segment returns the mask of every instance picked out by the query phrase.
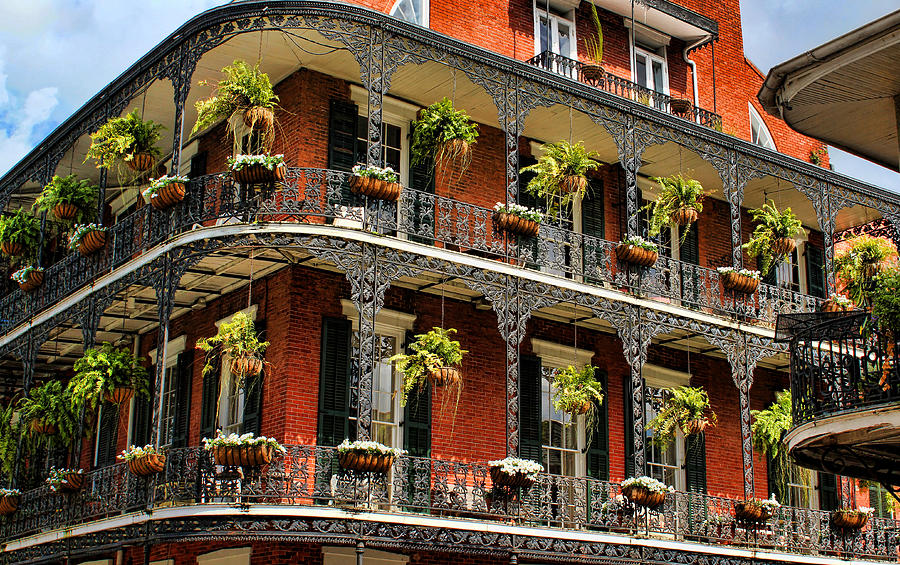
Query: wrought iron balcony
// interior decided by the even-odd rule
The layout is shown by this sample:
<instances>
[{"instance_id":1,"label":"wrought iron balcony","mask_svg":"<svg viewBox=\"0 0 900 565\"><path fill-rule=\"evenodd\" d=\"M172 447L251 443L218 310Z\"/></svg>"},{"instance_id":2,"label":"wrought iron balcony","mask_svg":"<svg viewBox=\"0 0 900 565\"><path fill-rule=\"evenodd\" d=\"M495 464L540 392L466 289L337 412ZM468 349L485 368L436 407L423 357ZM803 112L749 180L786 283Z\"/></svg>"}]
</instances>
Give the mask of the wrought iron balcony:
<instances>
[{"instance_id":1,"label":"wrought iron balcony","mask_svg":"<svg viewBox=\"0 0 900 565\"><path fill-rule=\"evenodd\" d=\"M402 456L396 459L389 474L368 473L354 474L340 470L335 449L310 446L289 446L285 455L276 457L271 464L260 468L217 467L203 448L170 449L164 471L148 478L135 477L121 464L87 473L84 490L73 494L56 494L43 487L23 493L18 511L1 522L0 539L7 541L44 531L64 528L121 514L174 506L185 507L234 507L236 513L254 503L272 506L304 506L497 522L533 527L612 532L626 536L652 536L717 545L730 545L790 553L895 560L900 530L900 521L873 518L863 531L850 533L832 528L828 512L782 506L767 522L746 523L735 520L732 499L687 492L668 494L663 505L652 511L622 500L619 484L593 479L541 474L532 487L511 492L493 488L486 464Z\"/></svg>"},{"instance_id":2,"label":"wrought iron balcony","mask_svg":"<svg viewBox=\"0 0 900 565\"><path fill-rule=\"evenodd\" d=\"M542 223L538 237L519 240L496 230L491 209L428 193L405 188L397 204L360 199L347 191L349 173L313 168L289 168L285 182L260 192L234 183L230 175L223 173L200 177L190 182L185 200L170 211L161 212L148 205L122 218L108 230L106 249L96 256L84 257L73 251L45 270L44 285L28 295L17 289L0 300L0 331L5 332L148 251L172 237L196 229L229 223L282 222L332 225L366 231L520 265L525 268L601 286L631 291L635 294L715 314L773 325L778 312L817 312L822 300L783 288L762 284L756 294L750 297L722 292L718 271L661 256L654 267L638 271L618 262L615 252L616 243L574 231L569 222Z\"/></svg>"},{"instance_id":3,"label":"wrought iron balcony","mask_svg":"<svg viewBox=\"0 0 900 565\"><path fill-rule=\"evenodd\" d=\"M601 69L585 65L579 61L548 51L544 51L527 61L528 63L555 73L643 104L669 114L692 121L711 128L721 127L722 119L720 115L693 105L690 101L674 98L625 79L616 76Z\"/></svg>"},{"instance_id":4,"label":"wrought iron balcony","mask_svg":"<svg viewBox=\"0 0 900 565\"><path fill-rule=\"evenodd\" d=\"M777 338L791 341L791 379L793 423L796 427L786 438L792 455L806 466L891 484L900 484L900 469L897 458L900 448L900 337L880 330L868 312L858 311L850 313L795 314L779 316Z\"/></svg>"}]
</instances>

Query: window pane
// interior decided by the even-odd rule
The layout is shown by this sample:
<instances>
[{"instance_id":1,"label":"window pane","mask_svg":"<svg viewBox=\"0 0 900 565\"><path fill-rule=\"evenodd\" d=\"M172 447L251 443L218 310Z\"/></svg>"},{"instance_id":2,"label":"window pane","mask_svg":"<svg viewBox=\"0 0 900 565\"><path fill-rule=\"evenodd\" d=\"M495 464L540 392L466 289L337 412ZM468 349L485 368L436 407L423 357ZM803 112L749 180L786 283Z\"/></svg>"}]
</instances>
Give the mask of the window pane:
<instances>
[{"instance_id":1,"label":"window pane","mask_svg":"<svg viewBox=\"0 0 900 565\"><path fill-rule=\"evenodd\" d=\"M653 89L659 92L664 92L664 85L663 66L660 62L656 61L652 61L653 81Z\"/></svg>"},{"instance_id":2,"label":"window pane","mask_svg":"<svg viewBox=\"0 0 900 565\"><path fill-rule=\"evenodd\" d=\"M545 17L541 17L539 26L540 32L540 51L542 52L551 50L549 42L549 34L547 26L547 21Z\"/></svg>"},{"instance_id":3,"label":"window pane","mask_svg":"<svg viewBox=\"0 0 900 565\"><path fill-rule=\"evenodd\" d=\"M557 26L558 28L558 34L559 54L572 58L569 26L558 22Z\"/></svg>"},{"instance_id":4,"label":"window pane","mask_svg":"<svg viewBox=\"0 0 900 565\"><path fill-rule=\"evenodd\" d=\"M648 87L647 78L647 66L646 57L640 54L636 54L636 75L637 83L641 86Z\"/></svg>"}]
</instances>

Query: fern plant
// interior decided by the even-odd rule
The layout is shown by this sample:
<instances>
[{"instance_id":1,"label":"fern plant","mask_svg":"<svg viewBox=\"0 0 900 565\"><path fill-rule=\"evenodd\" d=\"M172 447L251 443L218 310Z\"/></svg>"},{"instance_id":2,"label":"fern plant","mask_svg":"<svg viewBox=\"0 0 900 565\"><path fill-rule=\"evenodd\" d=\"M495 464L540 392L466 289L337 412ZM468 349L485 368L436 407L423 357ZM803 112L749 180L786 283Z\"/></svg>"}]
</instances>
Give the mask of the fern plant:
<instances>
[{"instance_id":1,"label":"fern plant","mask_svg":"<svg viewBox=\"0 0 900 565\"><path fill-rule=\"evenodd\" d=\"M468 115L465 111L455 109L450 99L446 97L422 110L413 124L411 151L412 164L418 165L431 163L441 163L456 166L460 174L467 169L471 161L471 145L475 144L479 133L477 124L471 122Z\"/></svg>"},{"instance_id":2,"label":"fern plant","mask_svg":"<svg viewBox=\"0 0 900 565\"><path fill-rule=\"evenodd\" d=\"M660 184L661 190L656 200L645 207L651 214L649 222L649 237L657 237L661 230L672 222L672 216L679 210L687 208L694 208L698 213L703 211L703 200L706 195L700 182L693 179L685 178L681 173L667 177L656 177L652 179ZM689 223L684 231L684 235L688 233Z\"/></svg>"},{"instance_id":3,"label":"fern plant","mask_svg":"<svg viewBox=\"0 0 900 565\"><path fill-rule=\"evenodd\" d=\"M749 241L743 245L751 257L759 258L761 275L766 276L776 262L782 260L785 255L776 255L772 248L775 241L784 238L792 239L805 234L802 223L796 216L789 207L780 212L771 199L768 203L764 203L762 208L749 210L750 214L757 223Z\"/></svg>"},{"instance_id":4,"label":"fern plant","mask_svg":"<svg viewBox=\"0 0 900 565\"><path fill-rule=\"evenodd\" d=\"M34 447L54 445L68 446L76 439L78 430L78 413L68 391L60 380L51 380L41 386L33 388L27 398L22 398L18 403L19 418L29 440ZM36 421L56 428L56 433L52 435L39 433L30 426Z\"/></svg>"},{"instance_id":5,"label":"fern plant","mask_svg":"<svg viewBox=\"0 0 900 565\"><path fill-rule=\"evenodd\" d=\"M78 180L74 173L64 177L54 176L48 184L43 189L40 195L36 200L33 209L38 212L43 211L50 212L59 204L71 204L77 207L78 213L72 221L76 223L83 223L87 220L96 218L96 207L99 191L98 187L89 180Z\"/></svg>"},{"instance_id":6,"label":"fern plant","mask_svg":"<svg viewBox=\"0 0 900 565\"><path fill-rule=\"evenodd\" d=\"M760 453L768 456L774 466L774 476L776 485L781 493L786 493L788 489L788 484L792 471L792 465L782 440L784 436L793 426L792 413L792 397L790 391L786 390L776 393L776 401L763 410L751 410L753 421L751 428L752 446ZM797 467L793 471L799 474L799 479L808 484L810 479L809 472L804 469Z\"/></svg>"},{"instance_id":7,"label":"fern plant","mask_svg":"<svg viewBox=\"0 0 900 565\"><path fill-rule=\"evenodd\" d=\"M569 206L577 198L583 197L587 188L587 173L599 167L598 154L585 148L582 141L572 144L564 140L556 143L543 144L541 148L543 153L535 164L521 169L520 173L531 172L536 174L528 183L525 190L536 197L545 199L550 216L557 216L562 208Z\"/></svg>"},{"instance_id":8,"label":"fern plant","mask_svg":"<svg viewBox=\"0 0 900 565\"><path fill-rule=\"evenodd\" d=\"M36 250L40 242L40 220L34 216L25 212L23 209L18 209L12 214L0 216L0 241L5 242L21 244L28 250Z\"/></svg>"},{"instance_id":9,"label":"fern plant","mask_svg":"<svg viewBox=\"0 0 900 565\"><path fill-rule=\"evenodd\" d=\"M91 134L91 144L84 161L93 158L96 162L98 167L108 167L116 161L128 162L133 160L136 154L148 153L156 157L160 156L161 152L155 145L160 137L160 133L164 126L151 120L142 120L136 107L132 112L122 117L111 118L95 132Z\"/></svg>"},{"instance_id":10,"label":"fern plant","mask_svg":"<svg viewBox=\"0 0 900 565\"><path fill-rule=\"evenodd\" d=\"M882 269L886 260L897 251L886 239L864 235L853 238L848 241L849 247L843 252L838 254L834 260L835 270L848 295L859 307L866 308L871 304L877 275Z\"/></svg>"},{"instance_id":11,"label":"fern plant","mask_svg":"<svg viewBox=\"0 0 900 565\"><path fill-rule=\"evenodd\" d=\"M895 340L900 334L900 266L895 264L886 268L877 275L871 295L871 312L878 327Z\"/></svg>"},{"instance_id":12,"label":"fern plant","mask_svg":"<svg viewBox=\"0 0 900 565\"><path fill-rule=\"evenodd\" d=\"M457 331L453 328L445 329L434 327L431 331L416 335L416 341L409 345L411 353L407 354L403 353L392 356L389 361L394 363L397 369L403 372L403 388L401 400L401 405L405 406L409 395L419 387L424 386L427 381L429 374L443 367L455 367L459 365L467 351L462 349L459 341L449 339Z\"/></svg>"},{"instance_id":13,"label":"fern plant","mask_svg":"<svg viewBox=\"0 0 900 565\"><path fill-rule=\"evenodd\" d=\"M17 415L17 402L11 400L4 406L0 405L0 475L4 478L11 478L15 467L15 463L18 447L18 442L24 431L21 417Z\"/></svg>"},{"instance_id":14,"label":"fern plant","mask_svg":"<svg viewBox=\"0 0 900 565\"><path fill-rule=\"evenodd\" d=\"M700 430L707 425L717 425L717 415L711 410L708 394L702 387L695 387L681 386L667 389L662 409L658 411L656 416L647 424L648 428L654 431L654 441L662 450L666 450L676 436L677 429L682 429L685 433L689 432L694 422L700 423Z\"/></svg>"},{"instance_id":15,"label":"fern plant","mask_svg":"<svg viewBox=\"0 0 900 565\"><path fill-rule=\"evenodd\" d=\"M586 439L587 447L591 444L594 430L596 426L599 408L602 404L604 397L601 383L596 380L596 367L588 364L580 370L571 365L557 371L553 378L554 389L551 400L555 409L573 415L585 414Z\"/></svg>"},{"instance_id":16,"label":"fern plant","mask_svg":"<svg viewBox=\"0 0 900 565\"><path fill-rule=\"evenodd\" d=\"M99 347L88 349L82 358L75 362L74 367L75 373L69 383L68 390L73 402L76 406L94 410L105 395L120 387L133 388L135 396L148 396L147 370L140 363L140 358L125 349L118 348L107 342Z\"/></svg>"},{"instance_id":17,"label":"fern plant","mask_svg":"<svg viewBox=\"0 0 900 565\"><path fill-rule=\"evenodd\" d=\"M592 1L588 3L591 13L590 19L594 27L594 34L586 37L585 42L585 54L592 59L596 65L601 65L603 58L604 39L602 27L596 7Z\"/></svg>"},{"instance_id":18,"label":"fern plant","mask_svg":"<svg viewBox=\"0 0 900 565\"><path fill-rule=\"evenodd\" d=\"M233 359L241 359L250 357L262 360L269 343L268 341L261 341L257 334L254 322L250 316L243 312L237 312L230 321L222 323L219 327L216 335L211 337L198 339L195 346L206 353L206 362L203 369L204 376L214 369L213 359L216 355L227 356Z\"/></svg>"}]
</instances>

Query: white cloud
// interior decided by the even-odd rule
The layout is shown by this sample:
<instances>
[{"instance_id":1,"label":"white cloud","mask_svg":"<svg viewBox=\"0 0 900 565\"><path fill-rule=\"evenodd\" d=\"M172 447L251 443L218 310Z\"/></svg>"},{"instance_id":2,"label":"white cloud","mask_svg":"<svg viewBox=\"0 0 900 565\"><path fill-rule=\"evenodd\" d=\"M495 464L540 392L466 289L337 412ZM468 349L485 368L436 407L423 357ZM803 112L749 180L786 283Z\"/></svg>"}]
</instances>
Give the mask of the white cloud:
<instances>
[{"instance_id":1,"label":"white cloud","mask_svg":"<svg viewBox=\"0 0 900 565\"><path fill-rule=\"evenodd\" d=\"M0 50L0 170L7 170L20 159L38 142L43 133L41 127L46 125L54 109L58 104L58 89L54 87L46 87L33 90L26 95L23 103L6 87L7 78L2 48Z\"/></svg>"}]
</instances>

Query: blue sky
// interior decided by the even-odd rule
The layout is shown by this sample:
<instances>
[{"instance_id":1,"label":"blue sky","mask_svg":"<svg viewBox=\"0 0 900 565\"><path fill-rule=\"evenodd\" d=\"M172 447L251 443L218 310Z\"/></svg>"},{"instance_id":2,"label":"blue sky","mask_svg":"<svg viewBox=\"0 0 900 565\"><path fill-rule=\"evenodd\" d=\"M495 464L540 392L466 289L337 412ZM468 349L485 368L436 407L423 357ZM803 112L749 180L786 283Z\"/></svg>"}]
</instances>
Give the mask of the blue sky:
<instances>
[{"instance_id":1,"label":"blue sky","mask_svg":"<svg viewBox=\"0 0 900 565\"><path fill-rule=\"evenodd\" d=\"M141 2L126 0L6 0L0 20L0 172L5 172L75 110L187 19L206 9L225 2L221 0L148 0ZM741 0L745 48L748 57L763 70L896 9L898 0ZM832 149L832 161L839 172L900 192L900 174Z\"/></svg>"}]
</instances>

